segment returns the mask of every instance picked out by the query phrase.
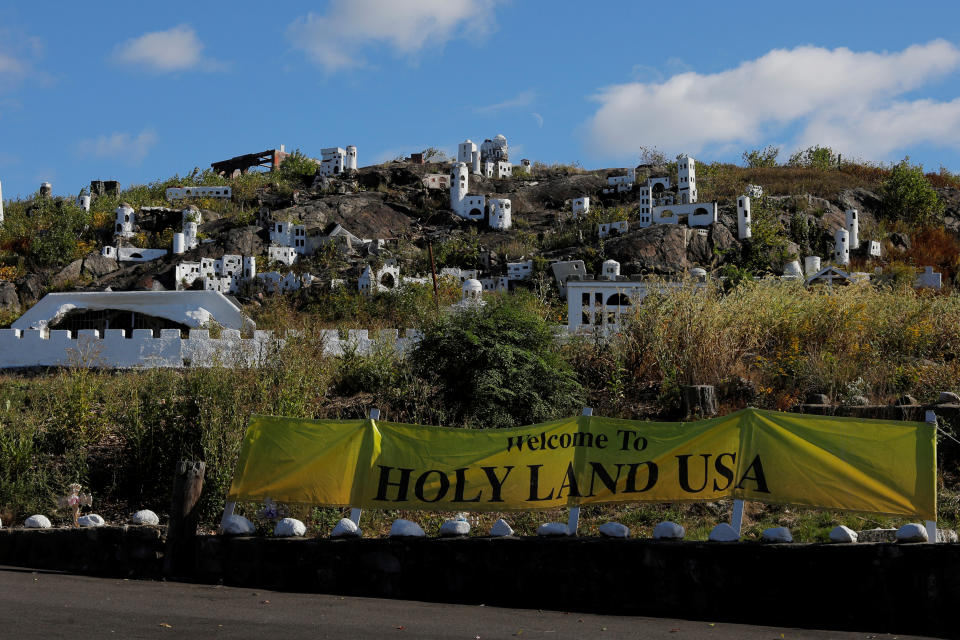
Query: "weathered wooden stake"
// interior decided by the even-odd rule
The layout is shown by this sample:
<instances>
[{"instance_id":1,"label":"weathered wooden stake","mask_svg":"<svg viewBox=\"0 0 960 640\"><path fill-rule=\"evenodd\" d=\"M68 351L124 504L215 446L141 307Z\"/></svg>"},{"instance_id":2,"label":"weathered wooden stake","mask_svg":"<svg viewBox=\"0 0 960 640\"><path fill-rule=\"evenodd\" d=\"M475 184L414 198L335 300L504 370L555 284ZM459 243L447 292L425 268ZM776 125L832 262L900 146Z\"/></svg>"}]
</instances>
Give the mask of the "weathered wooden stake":
<instances>
[{"instance_id":1,"label":"weathered wooden stake","mask_svg":"<svg viewBox=\"0 0 960 640\"><path fill-rule=\"evenodd\" d=\"M709 417L717 414L717 408L715 388L710 385L681 386L683 409L686 416Z\"/></svg>"},{"instance_id":2,"label":"weathered wooden stake","mask_svg":"<svg viewBox=\"0 0 960 640\"><path fill-rule=\"evenodd\" d=\"M180 461L176 464L173 487L173 493L169 524L167 530L167 538L164 567L164 572L166 576L188 574L199 518L198 504L202 491L206 463L197 461Z\"/></svg>"}]
</instances>

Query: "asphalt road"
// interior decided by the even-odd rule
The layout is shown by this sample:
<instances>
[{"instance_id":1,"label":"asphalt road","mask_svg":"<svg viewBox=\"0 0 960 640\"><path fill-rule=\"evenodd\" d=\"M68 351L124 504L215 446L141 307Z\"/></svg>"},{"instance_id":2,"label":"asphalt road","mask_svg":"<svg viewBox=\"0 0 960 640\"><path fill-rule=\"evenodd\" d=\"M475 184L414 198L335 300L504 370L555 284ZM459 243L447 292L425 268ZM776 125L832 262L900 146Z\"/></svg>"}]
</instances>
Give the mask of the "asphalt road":
<instances>
[{"instance_id":1,"label":"asphalt road","mask_svg":"<svg viewBox=\"0 0 960 640\"><path fill-rule=\"evenodd\" d=\"M545 638L550 640L608 638L780 640L820 639L917 638L912 636L806 630L652 618L607 616L571 613L291 593L182 583L116 580L0 567L0 638L179 638L335 638L344 640L393 638L400 639L444 639Z\"/></svg>"}]
</instances>

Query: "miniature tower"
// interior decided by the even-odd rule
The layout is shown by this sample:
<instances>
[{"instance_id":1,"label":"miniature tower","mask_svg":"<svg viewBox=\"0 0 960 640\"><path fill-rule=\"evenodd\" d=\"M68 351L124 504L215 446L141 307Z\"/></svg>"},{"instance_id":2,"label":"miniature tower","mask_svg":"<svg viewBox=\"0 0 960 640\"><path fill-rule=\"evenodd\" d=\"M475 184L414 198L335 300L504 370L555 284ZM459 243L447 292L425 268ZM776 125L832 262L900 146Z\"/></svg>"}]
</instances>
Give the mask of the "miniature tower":
<instances>
[{"instance_id":1,"label":"miniature tower","mask_svg":"<svg viewBox=\"0 0 960 640\"><path fill-rule=\"evenodd\" d=\"M573 218L576 219L589 213L590 209L590 199L587 195L579 198L575 198L572 202L572 208Z\"/></svg>"},{"instance_id":2,"label":"miniature tower","mask_svg":"<svg viewBox=\"0 0 960 640\"><path fill-rule=\"evenodd\" d=\"M620 263L614 260L610 259L603 262L602 267L602 271L603 279L610 280L616 280L620 273Z\"/></svg>"},{"instance_id":3,"label":"miniature tower","mask_svg":"<svg viewBox=\"0 0 960 640\"><path fill-rule=\"evenodd\" d=\"M460 213L462 208L462 203L468 192L468 171L466 163L458 162L452 167L450 185L450 205L454 212Z\"/></svg>"},{"instance_id":4,"label":"miniature tower","mask_svg":"<svg viewBox=\"0 0 960 640\"><path fill-rule=\"evenodd\" d=\"M346 147L346 170L357 170L357 150L356 146L351 145Z\"/></svg>"},{"instance_id":5,"label":"miniature tower","mask_svg":"<svg viewBox=\"0 0 960 640\"><path fill-rule=\"evenodd\" d=\"M737 201L738 237L739 240L749 239L752 235L751 227L752 223L751 216L751 198L747 196L740 196Z\"/></svg>"},{"instance_id":6,"label":"miniature tower","mask_svg":"<svg viewBox=\"0 0 960 640\"><path fill-rule=\"evenodd\" d=\"M193 250L198 244L197 234L198 224L201 218L201 214L196 206L190 205L182 211L182 233L184 237L183 248L186 250Z\"/></svg>"},{"instance_id":7,"label":"miniature tower","mask_svg":"<svg viewBox=\"0 0 960 640\"><path fill-rule=\"evenodd\" d=\"M47 182L43 182L40 187L39 192L40 197L52 197L52 187L51 183Z\"/></svg>"},{"instance_id":8,"label":"miniature tower","mask_svg":"<svg viewBox=\"0 0 960 640\"><path fill-rule=\"evenodd\" d=\"M243 259L243 277L247 280L252 280L256 275L256 260L254 256L245 256Z\"/></svg>"},{"instance_id":9,"label":"miniature tower","mask_svg":"<svg viewBox=\"0 0 960 640\"><path fill-rule=\"evenodd\" d=\"M123 202L116 210L116 216L115 235L120 237L127 238L133 237L135 220L134 210L129 203Z\"/></svg>"},{"instance_id":10,"label":"miniature tower","mask_svg":"<svg viewBox=\"0 0 960 640\"><path fill-rule=\"evenodd\" d=\"M846 229L840 228L835 232L835 238L834 261L841 266L845 266L849 264L850 257L849 238L849 233Z\"/></svg>"},{"instance_id":11,"label":"miniature tower","mask_svg":"<svg viewBox=\"0 0 960 640\"><path fill-rule=\"evenodd\" d=\"M2 182L0 182L0 224L2 224L4 219L3 205L2 186Z\"/></svg>"},{"instance_id":12,"label":"miniature tower","mask_svg":"<svg viewBox=\"0 0 960 640\"><path fill-rule=\"evenodd\" d=\"M473 163L473 155L477 150L477 145L469 139L467 139L458 145L458 149L457 162L462 162L468 165Z\"/></svg>"},{"instance_id":13,"label":"miniature tower","mask_svg":"<svg viewBox=\"0 0 960 640\"><path fill-rule=\"evenodd\" d=\"M850 209L845 212L846 220L846 226L849 236L849 250L855 250L859 248L859 228L858 209Z\"/></svg>"},{"instance_id":14,"label":"miniature tower","mask_svg":"<svg viewBox=\"0 0 960 640\"><path fill-rule=\"evenodd\" d=\"M172 248L173 254L180 255L184 253L185 249L185 236L183 232L173 233Z\"/></svg>"},{"instance_id":15,"label":"miniature tower","mask_svg":"<svg viewBox=\"0 0 960 640\"><path fill-rule=\"evenodd\" d=\"M488 200L489 214L489 225L491 229L506 230L510 229L512 225L511 218L511 201L508 199L491 198Z\"/></svg>"},{"instance_id":16,"label":"miniature tower","mask_svg":"<svg viewBox=\"0 0 960 640\"><path fill-rule=\"evenodd\" d=\"M678 190L679 202L682 204L697 202L697 194L695 170L695 160L687 156L682 156L678 162Z\"/></svg>"},{"instance_id":17,"label":"miniature tower","mask_svg":"<svg viewBox=\"0 0 960 640\"><path fill-rule=\"evenodd\" d=\"M478 175L481 173L480 168L480 152L475 149L472 152L471 159L472 173Z\"/></svg>"},{"instance_id":18,"label":"miniature tower","mask_svg":"<svg viewBox=\"0 0 960 640\"><path fill-rule=\"evenodd\" d=\"M76 205L82 209L88 213L90 209L91 200L91 196L86 194L82 194L77 197Z\"/></svg>"}]
</instances>

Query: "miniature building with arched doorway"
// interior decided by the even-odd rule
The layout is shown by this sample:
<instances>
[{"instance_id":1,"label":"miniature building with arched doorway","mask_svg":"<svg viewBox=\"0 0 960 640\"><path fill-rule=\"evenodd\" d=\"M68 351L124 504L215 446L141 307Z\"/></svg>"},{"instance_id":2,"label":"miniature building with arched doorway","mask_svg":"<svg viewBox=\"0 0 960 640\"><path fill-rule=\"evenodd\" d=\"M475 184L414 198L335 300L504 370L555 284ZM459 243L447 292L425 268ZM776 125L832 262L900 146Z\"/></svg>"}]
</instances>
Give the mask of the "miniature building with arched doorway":
<instances>
[{"instance_id":1,"label":"miniature building with arched doorway","mask_svg":"<svg viewBox=\"0 0 960 640\"><path fill-rule=\"evenodd\" d=\"M134 230L135 224L135 215L132 206L128 203L124 202L119 205L115 211L116 215L115 236L123 238L132 238L135 234Z\"/></svg>"}]
</instances>

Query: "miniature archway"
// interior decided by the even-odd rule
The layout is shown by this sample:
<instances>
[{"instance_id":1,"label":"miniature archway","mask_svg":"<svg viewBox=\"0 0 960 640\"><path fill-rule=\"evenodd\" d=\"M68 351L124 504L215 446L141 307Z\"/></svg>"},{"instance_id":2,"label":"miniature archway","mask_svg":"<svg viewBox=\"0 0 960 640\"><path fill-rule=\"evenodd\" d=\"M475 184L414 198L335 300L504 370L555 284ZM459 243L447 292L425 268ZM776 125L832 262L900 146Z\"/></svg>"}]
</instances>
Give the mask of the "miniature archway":
<instances>
[{"instance_id":1,"label":"miniature archway","mask_svg":"<svg viewBox=\"0 0 960 640\"><path fill-rule=\"evenodd\" d=\"M632 304L629 297L625 294L621 292L610 295L607 301L607 306L628 306Z\"/></svg>"},{"instance_id":2,"label":"miniature archway","mask_svg":"<svg viewBox=\"0 0 960 640\"><path fill-rule=\"evenodd\" d=\"M380 284L385 287L389 289L393 289L396 284L394 277L391 273L387 272L380 277Z\"/></svg>"}]
</instances>

